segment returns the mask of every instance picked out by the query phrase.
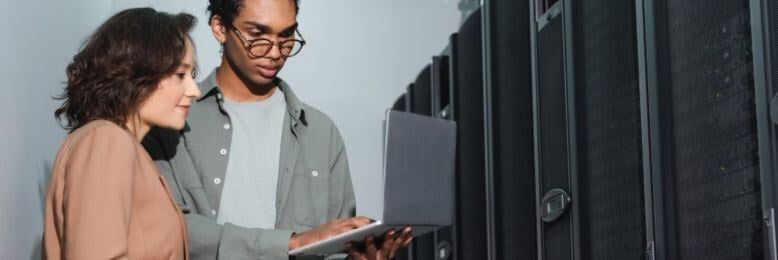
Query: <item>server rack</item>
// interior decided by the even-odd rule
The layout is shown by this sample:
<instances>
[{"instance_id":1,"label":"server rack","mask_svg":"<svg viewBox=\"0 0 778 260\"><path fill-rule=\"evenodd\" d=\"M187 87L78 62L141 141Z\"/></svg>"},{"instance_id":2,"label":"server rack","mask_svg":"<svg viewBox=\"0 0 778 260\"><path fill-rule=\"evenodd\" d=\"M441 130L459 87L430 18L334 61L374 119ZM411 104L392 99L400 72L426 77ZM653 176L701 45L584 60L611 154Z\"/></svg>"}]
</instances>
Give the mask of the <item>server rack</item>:
<instances>
[{"instance_id":1,"label":"server rack","mask_svg":"<svg viewBox=\"0 0 778 260\"><path fill-rule=\"evenodd\" d=\"M451 120L450 112L451 108L450 102L451 100L450 96L451 69L450 64L451 48L447 47L441 55L432 57L432 65L431 69L432 75L431 79L432 87L432 109L434 117ZM453 258L454 243L454 226L444 227L436 231L434 235L434 255L435 259L445 260ZM457 217L452 211L452 221Z\"/></svg>"},{"instance_id":2,"label":"server rack","mask_svg":"<svg viewBox=\"0 0 778 260\"><path fill-rule=\"evenodd\" d=\"M575 157L571 151L575 144L569 133L570 120L568 110L568 104L571 100L568 93L572 87L572 81L568 79L570 71L567 67L567 61L572 59L566 49L572 45L566 44L570 34L569 20L564 8L565 1L559 1L548 7L539 7L545 1L529 1L533 11L545 10L545 13L532 14L538 18L531 21L531 35L533 74L533 91L535 154L536 190L538 238L538 259L574 259L573 244L573 212L571 202L577 198L571 196L572 183L571 178Z\"/></svg>"},{"instance_id":3,"label":"server rack","mask_svg":"<svg viewBox=\"0 0 778 260\"><path fill-rule=\"evenodd\" d=\"M573 248L576 259L643 259L645 245L644 202L641 142L640 99L638 83L638 63L636 41L636 9L634 1L614 1L591 0L587 1L565 1L566 14L571 27L565 44L572 44L566 48L572 60L566 60L567 70L573 72L568 78L568 119L571 125L570 134L575 141L572 147L571 176L573 203Z\"/></svg>"},{"instance_id":4,"label":"server rack","mask_svg":"<svg viewBox=\"0 0 778 260\"><path fill-rule=\"evenodd\" d=\"M429 116L433 115L432 93L431 76L432 78L431 65L427 64L419 73L415 81L408 90L408 93L411 93L410 97L411 101L411 108L410 112L417 114Z\"/></svg>"},{"instance_id":5,"label":"server rack","mask_svg":"<svg viewBox=\"0 0 778 260\"><path fill-rule=\"evenodd\" d=\"M537 181L539 259L640 259L644 254L645 239L641 145L640 112L637 59L634 4L627 1L576 1L562 0L550 4L545 1L531 1L531 10L544 12L534 14L531 27L533 64Z\"/></svg>"},{"instance_id":6,"label":"server rack","mask_svg":"<svg viewBox=\"0 0 778 260\"><path fill-rule=\"evenodd\" d=\"M533 131L532 82L530 48L530 6L522 1L498 0L485 0L483 6L484 14L483 18L484 72L485 140L487 184L488 225L489 231L489 252L485 257L492 259L537 259L536 212Z\"/></svg>"},{"instance_id":7,"label":"server rack","mask_svg":"<svg viewBox=\"0 0 778 260\"><path fill-rule=\"evenodd\" d=\"M653 259L678 259L717 258L758 259L766 257L763 217L767 215L764 182L775 173L761 170L762 165L770 160L759 156L758 114L754 72L752 25L753 8L748 1L706 1L704 5L695 1L639 1L638 16L639 44L641 64L641 95L644 136L644 164L646 169L647 227L648 254Z\"/></svg>"},{"instance_id":8,"label":"server rack","mask_svg":"<svg viewBox=\"0 0 778 260\"><path fill-rule=\"evenodd\" d=\"M749 2L750 11L753 53L755 104L758 140L760 164L759 168L762 173L762 204L765 239L765 258L770 259L778 259L778 248L776 236L775 210L778 197L776 190L778 186L778 179L776 175L776 165L778 158L776 151L778 144L776 137L778 133L776 126L778 122L778 98L776 94L778 90L778 70L776 66L778 59L778 25L778 5L775 1L753 0Z\"/></svg>"},{"instance_id":9,"label":"server rack","mask_svg":"<svg viewBox=\"0 0 778 260\"><path fill-rule=\"evenodd\" d=\"M452 35L450 43L451 49L451 89L450 93L451 117L457 124L457 131L456 194L454 236L454 259L483 259L487 254L487 240L486 193L484 151L484 121L482 60L483 60L481 12L480 7L464 22L457 34Z\"/></svg>"},{"instance_id":10,"label":"server rack","mask_svg":"<svg viewBox=\"0 0 778 260\"><path fill-rule=\"evenodd\" d=\"M522 89L506 83L504 68L515 67L504 63L522 58L499 59L511 53L500 51L501 41L515 48L523 43L504 40L506 29L500 29L501 11L521 9L509 7L510 1L485 0L485 13L476 12L451 39L449 54L433 58L430 113L456 120L462 125L459 144L473 149L457 152L457 212L450 239L455 259L505 259L519 257L545 259L711 259L721 258L776 259L775 205L778 200L776 172L778 101L776 94L778 47L777 3L765 0L663 1L532 1L526 6L531 60L531 87L533 152L510 150L528 145L503 133L525 133L508 119L523 118L507 99L527 97ZM516 162L504 158L535 158L533 177L507 173L520 166L505 166ZM528 207L525 194L505 195L511 183L524 183L528 180L536 183ZM444 61L449 62L450 104L446 107L440 73ZM537 228L534 239L511 237L508 229L522 230ZM505 221L510 217L535 220L531 225L513 226ZM524 241L536 250L518 247L513 241ZM439 231L434 243L439 249L442 236ZM536 211L533 216L519 215L528 209ZM503 203L511 196L514 203Z\"/></svg>"}]
</instances>

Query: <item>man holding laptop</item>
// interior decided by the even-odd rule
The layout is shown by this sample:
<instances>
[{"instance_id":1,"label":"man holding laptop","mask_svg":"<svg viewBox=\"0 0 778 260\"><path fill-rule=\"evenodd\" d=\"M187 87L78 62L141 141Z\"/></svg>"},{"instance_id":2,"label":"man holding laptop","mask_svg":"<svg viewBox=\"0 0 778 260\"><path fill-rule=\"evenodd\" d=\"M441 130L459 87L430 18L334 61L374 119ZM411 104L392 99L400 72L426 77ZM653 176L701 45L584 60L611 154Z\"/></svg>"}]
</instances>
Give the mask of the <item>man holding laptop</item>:
<instances>
[{"instance_id":1,"label":"man holding laptop","mask_svg":"<svg viewBox=\"0 0 778 260\"><path fill-rule=\"evenodd\" d=\"M191 258L196 259L288 259L290 250L369 224L370 220L364 217L355 217L355 201L345 148L337 128L327 116L297 99L289 85L276 76L288 58L298 53L305 43L297 28L296 16L299 9L297 0L210 0L209 9L212 33L223 49L222 63L199 85L202 95L191 107L186 127L178 133L154 128L144 141L144 145L152 156L186 218ZM374 243L372 236L367 237L364 248L348 248L352 259L390 259L397 250L411 242L411 231L408 227L399 232L391 230L385 233L381 244Z\"/></svg>"}]
</instances>

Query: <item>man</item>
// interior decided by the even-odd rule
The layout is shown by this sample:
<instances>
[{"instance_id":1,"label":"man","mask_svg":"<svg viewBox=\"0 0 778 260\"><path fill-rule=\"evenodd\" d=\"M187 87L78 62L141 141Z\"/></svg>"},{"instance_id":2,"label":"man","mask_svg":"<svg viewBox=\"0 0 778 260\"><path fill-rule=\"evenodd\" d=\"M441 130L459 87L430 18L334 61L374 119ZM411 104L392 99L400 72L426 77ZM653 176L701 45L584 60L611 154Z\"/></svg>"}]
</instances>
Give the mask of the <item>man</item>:
<instances>
[{"instance_id":1,"label":"man","mask_svg":"<svg viewBox=\"0 0 778 260\"><path fill-rule=\"evenodd\" d=\"M155 160L186 217L191 257L195 259L288 259L287 251L366 224L371 220L363 217L354 217L355 203L344 144L336 127L327 116L297 99L290 86L276 76L288 58L298 53L305 43L298 31L296 18L299 8L297 0L211 0L209 7L212 33L222 46L223 54L221 64L199 86L203 95L191 108L186 128L178 133L155 128L143 144ZM393 231L387 232L382 243L376 246L370 237L365 250L350 249L351 256L360 259L383 259L393 257L396 250L410 243L410 230L406 228L397 234Z\"/></svg>"}]
</instances>

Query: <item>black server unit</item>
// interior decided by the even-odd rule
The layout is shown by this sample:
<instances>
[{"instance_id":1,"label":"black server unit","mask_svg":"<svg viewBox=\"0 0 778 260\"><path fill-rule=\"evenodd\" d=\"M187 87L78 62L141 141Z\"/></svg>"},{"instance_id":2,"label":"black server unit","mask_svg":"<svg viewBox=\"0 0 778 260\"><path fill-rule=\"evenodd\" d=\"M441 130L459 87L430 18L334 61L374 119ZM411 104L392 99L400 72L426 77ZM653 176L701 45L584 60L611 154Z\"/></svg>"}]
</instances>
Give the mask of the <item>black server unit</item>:
<instances>
[{"instance_id":1,"label":"black server unit","mask_svg":"<svg viewBox=\"0 0 778 260\"><path fill-rule=\"evenodd\" d=\"M541 259L778 259L775 216L778 181L776 177L778 104L775 85L778 80L778 2L765 0L659 1L553 1L537 0L530 3L535 17L531 21L534 116L538 211L538 254Z\"/></svg>"},{"instance_id":2,"label":"black server unit","mask_svg":"<svg viewBox=\"0 0 778 260\"><path fill-rule=\"evenodd\" d=\"M410 94L410 112L423 115L432 116L432 97L431 90L432 92L431 79L431 66L427 64L418 75L415 81L408 90Z\"/></svg>"},{"instance_id":3,"label":"black server unit","mask_svg":"<svg viewBox=\"0 0 778 260\"><path fill-rule=\"evenodd\" d=\"M678 259L712 259L716 258L758 259L763 257L760 188L755 117L748 1L737 0L699 1L668 1L666 8L667 30L667 47L669 80L662 97L668 102L665 117L668 125L666 143L668 151L667 162L668 182L667 191L673 195L666 211L674 227Z\"/></svg>"},{"instance_id":4,"label":"black server unit","mask_svg":"<svg viewBox=\"0 0 778 260\"><path fill-rule=\"evenodd\" d=\"M489 218L495 231L490 236L493 259L537 259L537 215L536 211L533 133L531 60L530 53L530 17L529 6L526 1L504 0L493 0L484 5L489 16L487 49L490 81L487 85L488 129L487 148L491 153L491 172L492 178L491 192L493 212Z\"/></svg>"},{"instance_id":5,"label":"black server unit","mask_svg":"<svg viewBox=\"0 0 778 260\"><path fill-rule=\"evenodd\" d=\"M659 96L664 108L660 113L664 125L662 143L665 154L664 176L666 198L664 208L668 234L669 259L758 259L763 257L760 186L756 137L751 48L750 22L748 0L717 0L713 1L667 1L656 19L663 19L665 41L658 43L660 55L665 55L665 83L659 89Z\"/></svg>"},{"instance_id":6,"label":"black server unit","mask_svg":"<svg viewBox=\"0 0 778 260\"><path fill-rule=\"evenodd\" d=\"M765 232L764 220L770 220L770 214L764 210L775 205L770 195L775 187L763 182L774 178L775 171L764 167L773 160L767 156L760 156L760 148L769 138L760 136L760 124L767 120L761 119L757 102L765 99L756 93L765 86L754 84L765 77L755 76L755 67L763 71L763 63L754 63L754 50L755 38L752 28L762 28L762 8L759 1L733 0L689 1L637 1L643 5L646 79L645 86L644 129L649 132L649 144L644 151L649 153L651 190L648 194L654 205L649 207L653 234L648 235L651 255L659 259L766 259L770 255L765 246L771 232ZM756 40L757 47L764 44Z\"/></svg>"},{"instance_id":7,"label":"black server unit","mask_svg":"<svg viewBox=\"0 0 778 260\"><path fill-rule=\"evenodd\" d=\"M433 95L432 103L434 116L438 118L450 119L450 79L451 75L450 70L451 70L450 63L450 46L447 46L447 48L442 55L432 57L432 65L431 69L432 75L431 79L432 81L432 97Z\"/></svg>"},{"instance_id":8,"label":"black server unit","mask_svg":"<svg viewBox=\"0 0 778 260\"><path fill-rule=\"evenodd\" d=\"M778 183L776 164L778 160L778 124L778 2L770 0L751 0L750 6L753 46L754 80L756 120L760 163L759 168L761 173L763 214L766 225L764 231L766 239L765 255L770 259L778 259L778 248L776 235L775 210L778 197L776 190Z\"/></svg>"},{"instance_id":9,"label":"black server unit","mask_svg":"<svg viewBox=\"0 0 778 260\"><path fill-rule=\"evenodd\" d=\"M568 106L566 78L567 74L564 42L568 37L566 22L566 16L563 12L563 1L559 1L549 7L537 8L546 12L536 14L531 30L533 63L533 87L536 169L536 196L538 203L538 229L539 255L540 259L573 259L572 244L573 226L571 212L571 199L570 160L567 112ZM545 1L532 1L536 6L541 5Z\"/></svg>"},{"instance_id":10,"label":"black server unit","mask_svg":"<svg viewBox=\"0 0 778 260\"><path fill-rule=\"evenodd\" d=\"M457 34L452 35L450 43L451 49L451 118L457 122L457 142L455 223L453 227L454 237L454 259L485 259L487 255L485 167L484 156L484 122L482 57L481 16L481 10L478 9L467 18Z\"/></svg>"},{"instance_id":11,"label":"black server unit","mask_svg":"<svg viewBox=\"0 0 778 260\"><path fill-rule=\"evenodd\" d=\"M445 119L451 120L450 113L450 72L451 68L449 63L451 52L450 54L450 46L442 55L433 57L431 70L432 74L432 101L433 113L435 117ZM454 239L453 226L448 226L441 228L435 232L435 244L434 253L435 259L443 260L448 259L452 259ZM454 218L454 212L451 212L453 221Z\"/></svg>"},{"instance_id":12,"label":"black server unit","mask_svg":"<svg viewBox=\"0 0 778 260\"><path fill-rule=\"evenodd\" d=\"M574 157L571 174L573 197L574 236L576 259L606 260L643 259L645 246L645 210L644 205L641 122L637 47L636 42L636 1L588 0L584 1L570 1L570 19L572 23L572 38L567 43L572 43L572 59L567 61L568 66L572 64L573 80L567 84L573 85L568 94L573 99L567 104L573 107L571 121L571 153Z\"/></svg>"}]
</instances>

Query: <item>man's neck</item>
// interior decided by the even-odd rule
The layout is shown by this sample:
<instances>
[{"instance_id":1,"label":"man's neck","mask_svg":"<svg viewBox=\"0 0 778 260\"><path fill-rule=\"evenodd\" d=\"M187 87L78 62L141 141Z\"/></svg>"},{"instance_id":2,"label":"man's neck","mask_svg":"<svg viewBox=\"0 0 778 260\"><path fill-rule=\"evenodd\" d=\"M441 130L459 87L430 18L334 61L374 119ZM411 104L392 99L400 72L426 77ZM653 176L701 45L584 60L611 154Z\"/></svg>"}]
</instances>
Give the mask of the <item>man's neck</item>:
<instances>
[{"instance_id":1,"label":"man's neck","mask_svg":"<svg viewBox=\"0 0 778 260\"><path fill-rule=\"evenodd\" d=\"M273 83L266 85L258 85L251 83L249 79L245 79L238 75L224 58L221 65L216 73L216 81L221 90L223 95L230 100L236 102L252 102L265 100L271 97L277 88Z\"/></svg>"}]
</instances>

